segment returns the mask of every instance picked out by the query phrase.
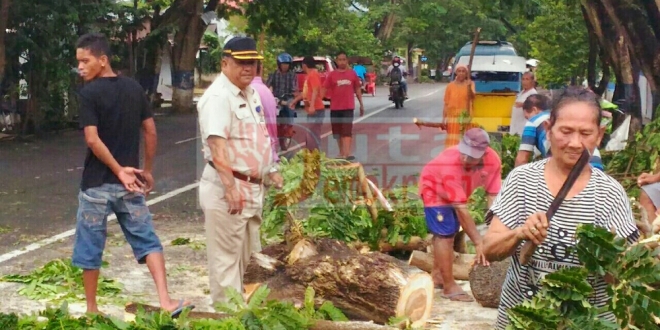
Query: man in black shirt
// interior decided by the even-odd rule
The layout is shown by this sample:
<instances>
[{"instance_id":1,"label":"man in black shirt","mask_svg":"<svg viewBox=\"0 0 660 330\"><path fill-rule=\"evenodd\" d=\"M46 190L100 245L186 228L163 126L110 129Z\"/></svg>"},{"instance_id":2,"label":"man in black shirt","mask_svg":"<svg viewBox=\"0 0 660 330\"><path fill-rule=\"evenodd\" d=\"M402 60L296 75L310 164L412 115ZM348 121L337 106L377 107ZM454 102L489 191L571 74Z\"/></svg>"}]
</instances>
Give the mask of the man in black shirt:
<instances>
[{"instance_id":1,"label":"man in black shirt","mask_svg":"<svg viewBox=\"0 0 660 330\"><path fill-rule=\"evenodd\" d=\"M153 188L154 180L152 175L153 161L156 149L156 128L145 93L139 84L131 78L116 75L109 64L110 50L107 39L102 34L87 34L79 38L76 47L79 73L87 84L79 91L80 121L88 148L79 196L76 231L72 261L74 265L82 269L88 313L99 313L96 301L97 285L107 233L107 217L110 212L115 214L138 263L148 265L158 292L161 308L171 312L174 317L178 316L184 308L194 308L188 301L171 299L168 293L163 248L155 232L145 198ZM140 129L145 134L145 155L144 170L139 169Z\"/></svg>"}]
</instances>

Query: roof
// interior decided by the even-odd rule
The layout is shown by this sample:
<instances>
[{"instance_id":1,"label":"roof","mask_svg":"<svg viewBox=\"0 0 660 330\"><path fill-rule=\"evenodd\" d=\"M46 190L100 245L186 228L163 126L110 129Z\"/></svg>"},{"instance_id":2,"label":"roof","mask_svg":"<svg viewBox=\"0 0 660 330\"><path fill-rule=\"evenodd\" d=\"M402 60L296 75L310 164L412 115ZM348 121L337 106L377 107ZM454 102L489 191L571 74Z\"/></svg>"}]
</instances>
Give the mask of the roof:
<instances>
[{"instance_id":1,"label":"roof","mask_svg":"<svg viewBox=\"0 0 660 330\"><path fill-rule=\"evenodd\" d=\"M510 72L526 72L526 58L519 56L496 55L492 56L478 56L474 55L472 66L472 71L487 71ZM467 66L469 63L469 56L462 56L457 63Z\"/></svg>"},{"instance_id":2,"label":"roof","mask_svg":"<svg viewBox=\"0 0 660 330\"><path fill-rule=\"evenodd\" d=\"M475 48L475 55L505 55L516 56L518 55L513 45L507 42L498 42L480 41ZM470 54L472 46L472 42L469 42L461 48L458 52L456 56L458 57L468 55Z\"/></svg>"},{"instance_id":3,"label":"roof","mask_svg":"<svg viewBox=\"0 0 660 330\"><path fill-rule=\"evenodd\" d=\"M314 56L314 60L319 61L326 61L327 59L326 57L320 56ZM301 61L305 58L303 57L295 57L294 56L293 61Z\"/></svg>"}]
</instances>

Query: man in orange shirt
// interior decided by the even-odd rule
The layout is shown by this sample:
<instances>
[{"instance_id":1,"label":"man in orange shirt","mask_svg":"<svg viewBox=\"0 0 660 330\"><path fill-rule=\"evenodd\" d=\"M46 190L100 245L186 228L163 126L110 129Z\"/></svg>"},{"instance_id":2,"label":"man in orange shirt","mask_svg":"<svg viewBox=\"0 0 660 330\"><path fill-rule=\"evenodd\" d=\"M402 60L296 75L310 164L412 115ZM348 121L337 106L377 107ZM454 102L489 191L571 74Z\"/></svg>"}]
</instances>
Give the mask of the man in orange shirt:
<instances>
[{"instance_id":1,"label":"man in orange shirt","mask_svg":"<svg viewBox=\"0 0 660 330\"><path fill-rule=\"evenodd\" d=\"M290 102L289 107L293 109L295 105L302 99L304 102L304 107L307 114L307 123L308 131L306 135L306 147L311 150L315 149L319 149L322 132L321 132L324 120L326 115L325 108L322 98L321 88L322 86L320 76L316 68L316 60L311 56L306 56L302 62L302 66L303 70L306 74L306 79L303 88L303 92Z\"/></svg>"}]
</instances>

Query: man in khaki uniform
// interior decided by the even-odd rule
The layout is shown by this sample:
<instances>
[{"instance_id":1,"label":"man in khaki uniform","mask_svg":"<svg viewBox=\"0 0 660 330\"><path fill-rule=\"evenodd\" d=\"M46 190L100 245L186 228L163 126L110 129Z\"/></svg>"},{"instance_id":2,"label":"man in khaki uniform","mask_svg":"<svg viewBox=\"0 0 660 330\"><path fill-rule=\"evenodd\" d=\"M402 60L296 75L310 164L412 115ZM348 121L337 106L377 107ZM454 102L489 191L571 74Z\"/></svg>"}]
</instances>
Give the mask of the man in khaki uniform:
<instances>
[{"instance_id":1,"label":"man in khaki uniform","mask_svg":"<svg viewBox=\"0 0 660 330\"><path fill-rule=\"evenodd\" d=\"M261 250L259 227L261 223L264 194L264 181L275 184L279 189L282 185L282 178L273 159L270 140L259 95L250 85L256 72L257 60L264 59L256 52L256 43L252 38L236 37L227 42L223 50L222 73L206 91L198 103L199 121L202 138L204 158L208 163L203 171L199 189L200 205L204 212L211 299L214 304L226 301L225 291L229 286L242 293L243 278L251 253Z\"/></svg>"}]
</instances>

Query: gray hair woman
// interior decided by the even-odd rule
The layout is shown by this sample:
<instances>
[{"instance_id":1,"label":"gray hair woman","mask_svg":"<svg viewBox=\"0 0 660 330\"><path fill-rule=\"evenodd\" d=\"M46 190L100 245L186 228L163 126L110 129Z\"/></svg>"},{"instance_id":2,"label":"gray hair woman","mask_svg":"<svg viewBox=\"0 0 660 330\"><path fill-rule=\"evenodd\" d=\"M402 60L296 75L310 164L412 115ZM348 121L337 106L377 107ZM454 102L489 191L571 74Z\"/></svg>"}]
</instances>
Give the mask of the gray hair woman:
<instances>
[{"instance_id":1,"label":"gray hair woman","mask_svg":"<svg viewBox=\"0 0 660 330\"><path fill-rule=\"evenodd\" d=\"M566 198L549 223L544 214L582 153L584 146L593 152L601 141L604 131L600 126L601 112L598 96L585 89L577 88L567 88L554 103L549 120L545 123L552 154L550 158L515 168L507 177L500 192L486 216L489 229L484 238L484 255L491 261L501 260L511 256L512 262L502 289L496 329L504 329L510 323L506 313L508 309L532 298L540 288L540 280L547 274L562 268L580 266L580 261L571 248L575 245L575 233L578 225L588 223L609 229L613 228L619 236L635 242L640 235L635 225L628 197L620 183L601 171L595 171L592 166L585 167L570 190ZM597 307L605 307L610 298L607 293L606 284L602 278L592 278L591 283L595 292L588 301ZM533 241L538 247L528 265L520 264L520 249L524 241ZM615 322L613 313L604 313L600 317Z\"/></svg>"}]
</instances>

